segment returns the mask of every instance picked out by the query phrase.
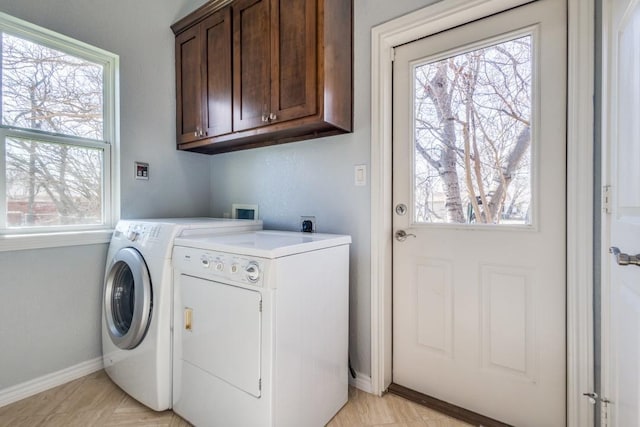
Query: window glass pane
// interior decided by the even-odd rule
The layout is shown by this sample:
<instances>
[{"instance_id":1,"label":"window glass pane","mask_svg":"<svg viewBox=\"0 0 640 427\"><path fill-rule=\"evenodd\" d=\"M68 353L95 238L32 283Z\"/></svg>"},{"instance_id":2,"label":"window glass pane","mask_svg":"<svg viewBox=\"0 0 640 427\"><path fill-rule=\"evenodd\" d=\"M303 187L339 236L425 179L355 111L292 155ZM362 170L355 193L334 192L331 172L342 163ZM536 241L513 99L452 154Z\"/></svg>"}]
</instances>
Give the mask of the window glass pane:
<instances>
[{"instance_id":1,"label":"window glass pane","mask_svg":"<svg viewBox=\"0 0 640 427\"><path fill-rule=\"evenodd\" d=\"M102 224L102 213L103 151L99 149L72 146L12 137L6 139L6 163L7 227L51 226L81 224Z\"/></svg>"},{"instance_id":2,"label":"window glass pane","mask_svg":"<svg viewBox=\"0 0 640 427\"><path fill-rule=\"evenodd\" d=\"M103 66L8 34L2 34L2 124L6 125L98 140L103 140Z\"/></svg>"},{"instance_id":3,"label":"window glass pane","mask_svg":"<svg viewBox=\"0 0 640 427\"><path fill-rule=\"evenodd\" d=\"M531 186L531 140L532 36L526 36L414 67L415 179L414 187L415 221L421 223L503 224L531 224L532 191Z\"/></svg>"}]
</instances>

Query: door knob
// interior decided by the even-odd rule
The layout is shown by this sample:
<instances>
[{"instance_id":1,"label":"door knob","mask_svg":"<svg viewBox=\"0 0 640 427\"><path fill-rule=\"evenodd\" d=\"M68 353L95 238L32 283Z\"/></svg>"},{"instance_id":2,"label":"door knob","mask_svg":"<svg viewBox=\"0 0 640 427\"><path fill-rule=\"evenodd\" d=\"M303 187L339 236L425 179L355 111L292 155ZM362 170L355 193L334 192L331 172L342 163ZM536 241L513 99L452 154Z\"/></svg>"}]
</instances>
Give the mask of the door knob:
<instances>
[{"instance_id":1,"label":"door knob","mask_svg":"<svg viewBox=\"0 0 640 427\"><path fill-rule=\"evenodd\" d=\"M609 252L615 256L617 264L623 266L629 265L633 265L640 266L640 254L632 255L627 254L620 251L618 247L610 247Z\"/></svg>"},{"instance_id":2,"label":"door knob","mask_svg":"<svg viewBox=\"0 0 640 427\"><path fill-rule=\"evenodd\" d=\"M400 242L404 242L408 237L414 237L415 239L416 235L414 234L406 233L406 231L404 230L398 230L397 232L396 230L395 236L396 240Z\"/></svg>"}]
</instances>

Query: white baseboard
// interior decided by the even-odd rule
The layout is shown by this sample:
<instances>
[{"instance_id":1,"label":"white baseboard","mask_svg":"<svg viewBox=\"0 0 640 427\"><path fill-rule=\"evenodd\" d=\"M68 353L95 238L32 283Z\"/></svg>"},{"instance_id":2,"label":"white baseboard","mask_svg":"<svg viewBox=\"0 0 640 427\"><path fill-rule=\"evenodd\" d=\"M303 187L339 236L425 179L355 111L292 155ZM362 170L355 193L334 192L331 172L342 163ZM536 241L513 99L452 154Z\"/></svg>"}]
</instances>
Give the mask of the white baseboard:
<instances>
[{"instance_id":1,"label":"white baseboard","mask_svg":"<svg viewBox=\"0 0 640 427\"><path fill-rule=\"evenodd\" d=\"M66 383L90 374L99 370L103 369L103 357L99 357L56 372L10 387L0 391L0 408L23 399ZM349 377L349 385L353 386L365 392L369 393L373 392L371 377L356 371L356 378Z\"/></svg>"},{"instance_id":2,"label":"white baseboard","mask_svg":"<svg viewBox=\"0 0 640 427\"><path fill-rule=\"evenodd\" d=\"M349 385L350 385L358 389L368 393L373 393L373 389L372 384L371 377L356 371L356 379L352 378L349 374Z\"/></svg>"},{"instance_id":3,"label":"white baseboard","mask_svg":"<svg viewBox=\"0 0 640 427\"><path fill-rule=\"evenodd\" d=\"M28 397L82 377L103 369L103 360L101 355L100 357L80 363L74 366L60 370L8 388L0 390L0 407L7 405Z\"/></svg>"}]
</instances>

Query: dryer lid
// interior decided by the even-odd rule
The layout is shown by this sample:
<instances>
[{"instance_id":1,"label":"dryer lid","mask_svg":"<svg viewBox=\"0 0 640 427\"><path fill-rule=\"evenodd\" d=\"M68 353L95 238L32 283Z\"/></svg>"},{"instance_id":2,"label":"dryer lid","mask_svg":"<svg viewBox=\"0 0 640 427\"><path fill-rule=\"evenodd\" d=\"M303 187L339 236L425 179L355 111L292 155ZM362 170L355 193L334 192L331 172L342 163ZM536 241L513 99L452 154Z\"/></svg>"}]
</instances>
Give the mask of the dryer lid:
<instances>
[{"instance_id":1,"label":"dryer lid","mask_svg":"<svg viewBox=\"0 0 640 427\"><path fill-rule=\"evenodd\" d=\"M316 233L307 233L284 231L264 230L259 231L207 236L206 235L192 236L184 238L176 238L175 245L243 255L271 259L339 246L351 244L351 237L347 235L340 235Z\"/></svg>"}]
</instances>

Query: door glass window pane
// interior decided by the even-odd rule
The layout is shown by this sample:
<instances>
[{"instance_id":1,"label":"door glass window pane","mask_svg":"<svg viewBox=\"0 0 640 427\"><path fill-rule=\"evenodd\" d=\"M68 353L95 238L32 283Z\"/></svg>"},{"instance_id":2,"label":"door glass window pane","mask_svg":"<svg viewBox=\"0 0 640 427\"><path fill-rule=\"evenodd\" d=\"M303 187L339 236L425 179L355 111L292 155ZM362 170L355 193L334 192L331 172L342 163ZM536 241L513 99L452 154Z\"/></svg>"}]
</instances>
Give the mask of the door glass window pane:
<instances>
[{"instance_id":1,"label":"door glass window pane","mask_svg":"<svg viewBox=\"0 0 640 427\"><path fill-rule=\"evenodd\" d=\"M2 125L10 126L98 140L103 140L103 66L15 36L4 33L2 37Z\"/></svg>"},{"instance_id":2,"label":"door glass window pane","mask_svg":"<svg viewBox=\"0 0 640 427\"><path fill-rule=\"evenodd\" d=\"M413 67L414 101L414 203L414 221L419 223L492 224L531 225L532 194L531 147L532 37L527 35L435 61L418 64Z\"/></svg>"},{"instance_id":3,"label":"door glass window pane","mask_svg":"<svg viewBox=\"0 0 640 427\"><path fill-rule=\"evenodd\" d=\"M7 227L14 227L82 224L102 224L103 178L103 150L94 148L82 147L12 137L6 139L6 184L7 206Z\"/></svg>"}]
</instances>

